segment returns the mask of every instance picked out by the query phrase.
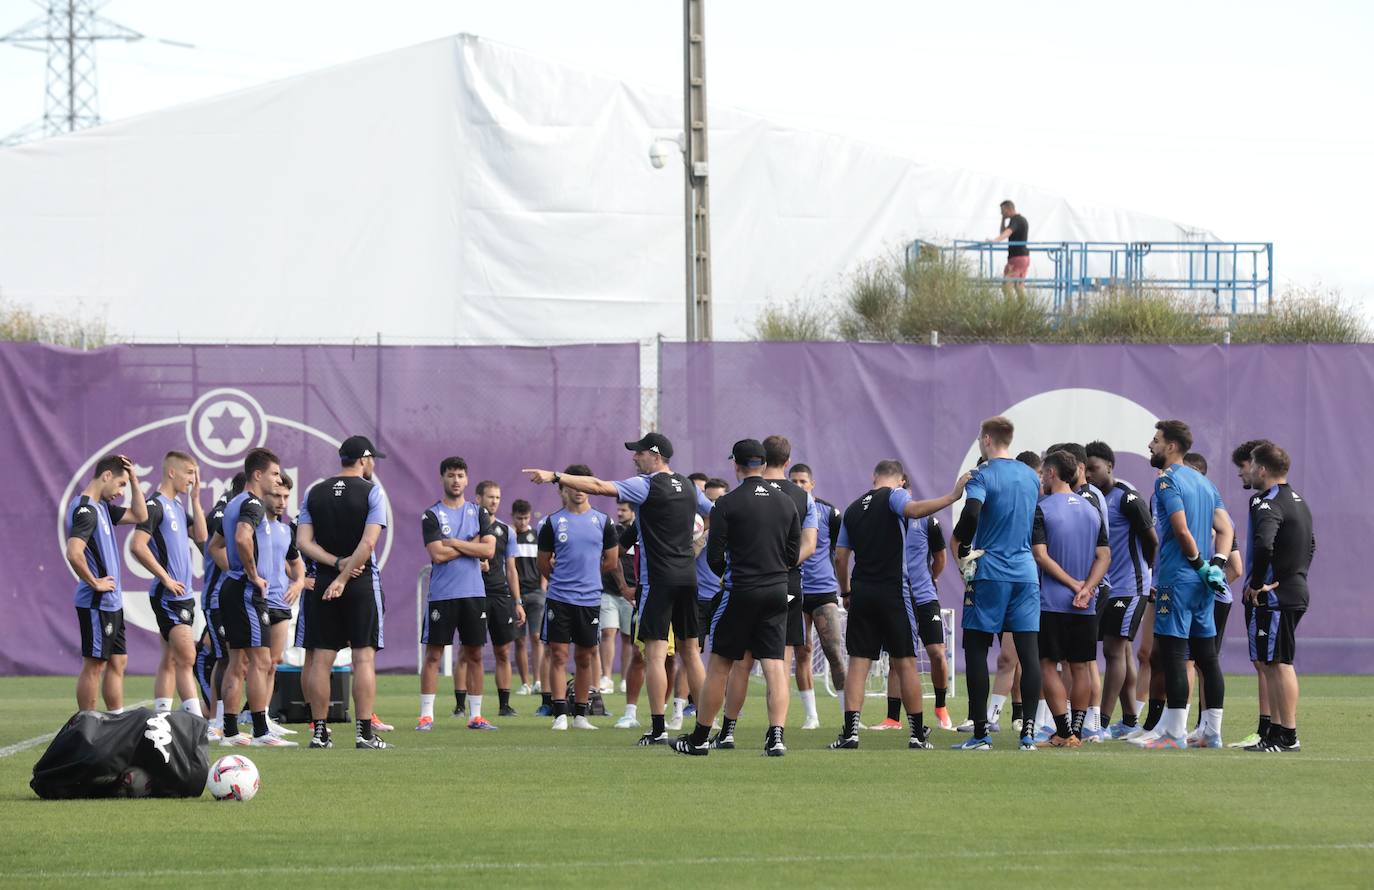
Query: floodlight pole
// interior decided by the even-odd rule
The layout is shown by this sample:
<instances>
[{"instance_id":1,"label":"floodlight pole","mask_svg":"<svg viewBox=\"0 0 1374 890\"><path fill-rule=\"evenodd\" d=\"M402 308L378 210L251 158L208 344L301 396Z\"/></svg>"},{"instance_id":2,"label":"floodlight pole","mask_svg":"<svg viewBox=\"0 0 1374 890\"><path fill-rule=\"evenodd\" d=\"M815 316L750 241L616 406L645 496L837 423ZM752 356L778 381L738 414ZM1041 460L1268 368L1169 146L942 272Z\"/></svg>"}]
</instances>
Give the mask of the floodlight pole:
<instances>
[{"instance_id":1,"label":"floodlight pole","mask_svg":"<svg viewBox=\"0 0 1374 890\"><path fill-rule=\"evenodd\" d=\"M684 0L684 178L686 246L686 337L687 341L712 339L711 276L706 89L704 23L704 0Z\"/></svg>"}]
</instances>

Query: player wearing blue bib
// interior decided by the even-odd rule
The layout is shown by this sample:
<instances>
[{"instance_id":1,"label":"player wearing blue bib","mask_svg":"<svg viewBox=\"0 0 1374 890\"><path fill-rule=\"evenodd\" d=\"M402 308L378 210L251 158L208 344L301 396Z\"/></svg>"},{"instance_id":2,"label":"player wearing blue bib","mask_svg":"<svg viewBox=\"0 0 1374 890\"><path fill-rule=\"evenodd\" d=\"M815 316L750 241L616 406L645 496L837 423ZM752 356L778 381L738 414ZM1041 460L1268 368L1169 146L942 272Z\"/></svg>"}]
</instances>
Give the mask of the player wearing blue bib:
<instances>
[{"instance_id":1,"label":"player wearing blue bib","mask_svg":"<svg viewBox=\"0 0 1374 890\"><path fill-rule=\"evenodd\" d=\"M1038 574L1031 550L1031 535L1041 482L1033 469L1009 456L1015 428L1009 419L997 415L981 423L978 449L987 462L974 470L965 491L966 501L951 537L950 548L970 589L965 592L963 617L966 676L973 737L956 748L982 751L992 747L987 732L987 700L989 689L987 658L994 634L1011 631L1020 664L1022 701L1027 708L1040 699L1041 685L1038 639L1040 609ZM1021 750L1034 750L1034 721L1023 720L1020 741ZM977 550L970 547L976 536Z\"/></svg>"},{"instance_id":2,"label":"player wearing blue bib","mask_svg":"<svg viewBox=\"0 0 1374 890\"><path fill-rule=\"evenodd\" d=\"M1179 749L1185 747L1188 694L1187 662L1190 649L1203 682L1208 708L1204 715L1205 731L1220 738L1224 683L1214 642L1213 598L1225 585L1225 570L1233 538L1232 524L1214 484L1182 461L1192 445L1192 435L1186 423L1176 419L1157 422L1156 431L1150 443L1151 466L1164 471L1155 481L1153 510L1160 549L1155 578L1157 593L1154 633L1165 681L1166 707L1157 728L1158 737L1136 740L1143 747L1154 749ZM1210 540L1215 530L1215 557L1205 563L1200 546Z\"/></svg>"},{"instance_id":3,"label":"player wearing blue bib","mask_svg":"<svg viewBox=\"0 0 1374 890\"><path fill-rule=\"evenodd\" d=\"M486 588L482 577L481 560L493 558L497 546L490 515L478 504L464 499L469 471L465 460L456 456L443 459L439 469L445 496L421 516L422 538L431 561L425 616L420 631L420 642L426 647L420 682L420 716L415 729L425 732L433 728L433 713L439 667L445 647L451 645L456 631L460 644L458 663L454 668L455 704L454 716L465 716L465 705L473 708L468 728L477 729L495 728L480 713L484 677L483 650L487 639Z\"/></svg>"},{"instance_id":4,"label":"player wearing blue bib","mask_svg":"<svg viewBox=\"0 0 1374 890\"><path fill-rule=\"evenodd\" d=\"M798 669L802 668L801 657L806 657L806 671L813 664L810 644L812 626L828 664L832 685L839 697L843 713L843 694L846 678L846 662L839 613L838 583L834 563L834 552L842 522L841 511L831 503L814 496L815 478L810 466L798 462L789 469L789 478L814 497L817 524L817 543L814 553L802 563L802 607L806 624L803 646L798 649Z\"/></svg>"},{"instance_id":5,"label":"player wearing blue bib","mask_svg":"<svg viewBox=\"0 0 1374 890\"><path fill-rule=\"evenodd\" d=\"M273 666L270 654L270 616L267 611L267 587L273 564L285 560L286 535L275 530L268 516L267 502L281 482L280 460L271 450L256 447L245 456L245 490L226 504L221 528L209 543L212 550L222 551L226 573L219 590L219 608L221 627L229 652L222 692L226 707L223 746L249 746L297 747L295 743L271 734L267 721ZM245 684L253 729L252 740L238 731L237 715L233 711Z\"/></svg>"},{"instance_id":6,"label":"player wearing blue bib","mask_svg":"<svg viewBox=\"0 0 1374 890\"><path fill-rule=\"evenodd\" d=\"M131 541L131 553L154 578L149 595L162 639L162 652L154 683L155 709L160 712L171 710L173 692L181 696L183 710L201 715L195 672L195 643L192 632L195 615L195 601L192 586L192 545L203 550L207 540L206 518L199 500L199 471L195 460L185 453L173 451L164 456L160 486L148 503L148 518L136 528ZM190 515L178 499L184 493L192 504Z\"/></svg>"},{"instance_id":7,"label":"player wearing blue bib","mask_svg":"<svg viewBox=\"0 0 1374 890\"><path fill-rule=\"evenodd\" d=\"M1044 496L1037 505L1032 535L1032 550L1040 572L1041 620L1039 638L1045 696L1057 730L1040 744L1047 747L1080 747L1084 734L1084 722L1093 692L1087 663L1095 661L1098 619L1095 606L1099 586L1112 559L1106 530L1098 507L1076 493L1071 485L1078 467L1069 451L1056 451L1045 456L1042 471ZM1056 669L1062 664L1072 678L1072 691L1067 693Z\"/></svg>"},{"instance_id":8,"label":"player wearing blue bib","mask_svg":"<svg viewBox=\"0 0 1374 890\"><path fill-rule=\"evenodd\" d=\"M1106 667L1103 675L1102 718L1107 724L1119 698L1122 708L1122 721L1107 727L1108 738L1120 739L1137 727L1135 692L1137 677L1131 648L1146 610L1151 583L1151 569L1158 546L1158 542L1146 497L1128 483L1115 477L1115 453L1104 441L1088 443L1086 469L1089 481L1104 492L1107 512L1107 529L1112 558L1107 577L1110 591L1104 607L1099 610L1099 638L1102 643Z\"/></svg>"},{"instance_id":9,"label":"player wearing blue bib","mask_svg":"<svg viewBox=\"0 0 1374 890\"><path fill-rule=\"evenodd\" d=\"M599 641L599 620L603 573L614 571L618 564L619 534L608 516L591 508L586 493L560 485L563 508L547 517L539 532L539 567L547 581L545 613L541 637L547 648L553 715L552 730L568 730L567 667L569 644L575 647L574 697L572 729L597 729L588 719L589 695L594 679L596 657ZM566 476L592 477L586 465L573 464L563 472Z\"/></svg>"},{"instance_id":10,"label":"player wearing blue bib","mask_svg":"<svg viewBox=\"0 0 1374 890\"><path fill-rule=\"evenodd\" d=\"M75 685L78 710L94 710L99 690L108 711L123 712L123 676L127 660L122 602L121 571L122 555L114 534L115 525L141 523L147 520L147 507L132 461L124 455L107 455L96 462L92 481L65 507L66 559L78 580L74 598L81 638L82 666ZM129 508L112 504L128 488Z\"/></svg>"}]
</instances>

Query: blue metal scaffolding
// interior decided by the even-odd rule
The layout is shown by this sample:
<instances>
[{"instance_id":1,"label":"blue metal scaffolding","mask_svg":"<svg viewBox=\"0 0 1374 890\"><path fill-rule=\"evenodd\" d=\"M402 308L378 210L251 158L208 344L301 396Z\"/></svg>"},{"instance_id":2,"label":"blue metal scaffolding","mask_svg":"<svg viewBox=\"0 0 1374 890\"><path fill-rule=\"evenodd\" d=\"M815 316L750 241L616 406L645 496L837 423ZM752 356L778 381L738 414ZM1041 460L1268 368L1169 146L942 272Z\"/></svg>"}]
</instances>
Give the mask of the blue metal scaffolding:
<instances>
[{"instance_id":1,"label":"blue metal scaffolding","mask_svg":"<svg viewBox=\"0 0 1374 890\"><path fill-rule=\"evenodd\" d=\"M1030 249L1033 273L1020 281L1029 289L1050 292L1055 312L1073 311L1077 303L1093 293L1109 288L1177 291L1214 299L1216 314L1266 313L1272 305L1273 243L1262 242L998 242L959 240L944 245L917 239L906 246L907 263L933 259L968 263L971 272L979 279L1000 284L1010 280L1003 277L1006 248L1013 244Z\"/></svg>"}]
</instances>

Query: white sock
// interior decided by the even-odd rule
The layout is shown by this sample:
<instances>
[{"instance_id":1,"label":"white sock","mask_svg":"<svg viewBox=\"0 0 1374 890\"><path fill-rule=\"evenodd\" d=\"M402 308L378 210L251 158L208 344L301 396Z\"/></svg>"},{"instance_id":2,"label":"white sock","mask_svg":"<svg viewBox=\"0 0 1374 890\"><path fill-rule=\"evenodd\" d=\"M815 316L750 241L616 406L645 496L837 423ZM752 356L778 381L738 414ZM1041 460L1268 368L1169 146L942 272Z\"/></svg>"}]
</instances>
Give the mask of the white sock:
<instances>
[{"instance_id":1,"label":"white sock","mask_svg":"<svg viewBox=\"0 0 1374 890\"><path fill-rule=\"evenodd\" d=\"M633 719L637 719L637 703L627 703L625 707L624 717Z\"/></svg>"},{"instance_id":2,"label":"white sock","mask_svg":"<svg viewBox=\"0 0 1374 890\"><path fill-rule=\"evenodd\" d=\"M682 719L686 703L686 699L675 697L672 700L673 711L672 709L672 719L675 721Z\"/></svg>"},{"instance_id":3,"label":"white sock","mask_svg":"<svg viewBox=\"0 0 1374 890\"><path fill-rule=\"evenodd\" d=\"M1037 706L1035 720L1035 727L1054 727L1055 725L1052 715L1049 708L1044 699L1041 699Z\"/></svg>"},{"instance_id":4,"label":"white sock","mask_svg":"<svg viewBox=\"0 0 1374 890\"><path fill-rule=\"evenodd\" d=\"M476 719L481 717L482 695L468 695L468 702L470 719Z\"/></svg>"},{"instance_id":5,"label":"white sock","mask_svg":"<svg viewBox=\"0 0 1374 890\"><path fill-rule=\"evenodd\" d=\"M1085 728L1096 731L1101 730L1100 719L1100 707L1089 707L1087 713L1085 720Z\"/></svg>"},{"instance_id":6,"label":"white sock","mask_svg":"<svg viewBox=\"0 0 1374 890\"><path fill-rule=\"evenodd\" d=\"M432 719L434 715L434 706L436 694L422 694L420 696L420 718L428 717Z\"/></svg>"},{"instance_id":7,"label":"white sock","mask_svg":"<svg viewBox=\"0 0 1374 890\"><path fill-rule=\"evenodd\" d=\"M990 697L990 702L987 717L987 722L991 723L995 723L999 722L1001 713L1007 696L993 693Z\"/></svg>"},{"instance_id":8,"label":"white sock","mask_svg":"<svg viewBox=\"0 0 1374 890\"><path fill-rule=\"evenodd\" d=\"M610 676L603 676L601 680L601 686L609 686L613 685L612 681Z\"/></svg>"},{"instance_id":9,"label":"white sock","mask_svg":"<svg viewBox=\"0 0 1374 890\"><path fill-rule=\"evenodd\" d=\"M845 710L845 694L843 689L837 690L837 695L840 707L841 714L843 714Z\"/></svg>"},{"instance_id":10,"label":"white sock","mask_svg":"<svg viewBox=\"0 0 1374 890\"><path fill-rule=\"evenodd\" d=\"M119 707L108 712L115 715L123 714L125 709L123 707Z\"/></svg>"},{"instance_id":11,"label":"white sock","mask_svg":"<svg viewBox=\"0 0 1374 890\"><path fill-rule=\"evenodd\" d=\"M1223 709L1219 708L1213 709L1210 708L1203 712L1203 723L1207 730L1216 735L1220 735L1221 731L1223 714Z\"/></svg>"},{"instance_id":12,"label":"white sock","mask_svg":"<svg viewBox=\"0 0 1374 890\"><path fill-rule=\"evenodd\" d=\"M218 724L222 724L224 716L224 703L221 699L216 705L215 720Z\"/></svg>"},{"instance_id":13,"label":"white sock","mask_svg":"<svg viewBox=\"0 0 1374 890\"><path fill-rule=\"evenodd\" d=\"M807 720L818 719L816 701L816 694L814 689L799 691L805 710Z\"/></svg>"},{"instance_id":14,"label":"white sock","mask_svg":"<svg viewBox=\"0 0 1374 890\"><path fill-rule=\"evenodd\" d=\"M156 713L166 713L171 711L173 700L171 697L159 697L154 699L154 709Z\"/></svg>"},{"instance_id":15,"label":"white sock","mask_svg":"<svg viewBox=\"0 0 1374 890\"><path fill-rule=\"evenodd\" d=\"M183 700L181 709L186 712L203 717L200 701L197 697L190 700Z\"/></svg>"},{"instance_id":16,"label":"white sock","mask_svg":"<svg viewBox=\"0 0 1374 890\"><path fill-rule=\"evenodd\" d=\"M1186 724L1188 712L1186 708L1170 708L1166 707L1158 727L1163 734L1176 738L1185 738L1187 731Z\"/></svg>"},{"instance_id":17,"label":"white sock","mask_svg":"<svg viewBox=\"0 0 1374 890\"><path fill-rule=\"evenodd\" d=\"M1135 715L1143 715L1148 713L1147 702L1138 699L1135 703Z\"/></svg>"}]
</instances>

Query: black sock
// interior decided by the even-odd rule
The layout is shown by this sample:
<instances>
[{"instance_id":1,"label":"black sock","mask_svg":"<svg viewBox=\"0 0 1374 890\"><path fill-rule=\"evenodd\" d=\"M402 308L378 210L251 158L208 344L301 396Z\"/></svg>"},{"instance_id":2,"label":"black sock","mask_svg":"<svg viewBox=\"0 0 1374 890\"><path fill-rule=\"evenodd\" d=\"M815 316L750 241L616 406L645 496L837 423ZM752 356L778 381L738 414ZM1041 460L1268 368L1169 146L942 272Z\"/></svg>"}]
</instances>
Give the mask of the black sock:
<instances>
[{"instance_id":1,"label":"black sock","mask_svg":"<svg viewBox=\"0 0 1374 890\"><path fill-rule=\"evenodd\" d=\"M1137 726L1137 715L1133 713L1123 713L1122 720L1122 724L1128 727L1132 727L1133 728Z\"/></svg>"},{"instance_id":2,"label":"black sock","mask_svg":"<svg viewBox=\"0 0 1374 890\"><path fill-rule=\"evenodd\" d=\"M589 710L589 705L585 702L574 702L574 716L584 718L588 716Z\"/></svg>"},{"instance_id":3,"label":"black sock","mask_svg":"<svg viewBox=\"0 0 1374 890\"><path fill-rule=\"evenodd\" d=\"M924 731L923 711L919 711L915 713L908 713L908 721L912 737L917 738L924 739Z\"/></svg>"},{"instance_id":4,"label":"black sock","mask_svg":"<svg viewBox=\"0 0 1374 890\"><path fill-rule=\"evenodd\" d=\"M266 711L253 711L251 715L253 727L253 732L255 737L262 737L269 734Z\"/></svg>"},{"instance_id":5,"label":"black sock","mask_svg":"<svg viewBox=\"0 0 1374 890\"><path fill-rule=\"evenodd\" d=\"M365 719L360 719L356 721L357 731L358 736L365 740L370 740L373 736L373 731L370 716Z\"/></svg>"},{"instance_id":6,"label":"black sock","mask_svg":"<svg viewBox=\"0 0 1374 890\"><path fill-rule=\"evenodd\" d=\"M1056 731L1056 735L1066 738L1072 734L1068 714L1057 714L1053 716Z\"/></svg>"},{"instance_id":7,"label":"black sock","mask_svg":"<svg viewBox=\"0 0 1374 890\"><path fill-rule=\"evenodd\" d=\"M784 730L782 726L778 726L770 725L766 733L765 740L765 748L770 747L775 744L784 744Z\"/></svg>"},{"instance_id":8,"label":"black sock","mask_svg":"<svg viewBox=\"0 0 1374 890\"><path fill-rule=\"evenodd\" d=\"M860 711L845 710L844 715L844 728L843 732L845 737L856 737L858 734L858 728L860 720Z\"/></svg>"},{"instance_id":9,"label":"black sock","mask_svg":"<svg viewBox=\"0 0 1374 890\"><path fill-rule=\"evenodd\" d=\"M541 695L541 705L547 707L552 707L552 693L548 692L543 692Z\"/></svg>"},{"instance_id":10,"label":"black sock","mask_svg":"<svg viewBox=\"0 0 1374 890\"><path fill-rule=\"evenodd\" d=\"M1259 717L1258 727L1257 732L1261 739L1268 738L1269 729L1271 722L1271 716L1262 714Z\"/></svg>"},{"instance_id":11,"label":"black sock","mask_svg":"<svg viewBox=\"0 0 1374 890\"><path fill-rule=\"evenodd\" d=\"M1024 707L1022 703L1018 702L1013 702L1012 707L1012 716L1014 721L1019 720L1023 720L1024 716Z\"/></svg>"},{"instance_id":12,"label":"black sock","mask_svg":"<svg viewBox=\"0 0 1374 890\"><path fill-rule=\"evenodd\" d=\"M887 719L895 722L900 720L902 704L902 699L889 696L887 699Z\"/></svg>"},{"instance_id":13,"label":"black sock","mask_svg":"<svg viewBox=\"0 0 1374 890\"><path fill-rule=\"evenodd\" d=\"M562 716L566 716L568 712L567 702L566 699L557 699L552 701L552 712L554 717Z\"/></svg>"},{"instance_id":14,"label":"black sock","mask_svg":"<svg viewBox=\"0 0 1374 890\"><path fill-rule=\"evenodd\" d=\"M1281 742L1284 746L1291 747L1297 743L1297 732L1296 727L1289 728L1281 727Z\"/></svg>"},{"instance_id":15,"label":"black sock","mask_svg":"<svg viewBox=\"0 0 1374 890\"><path fill-rule=\"evenodd\" d=\"M934 687L935 705L936 708L942 708L946 706L946 701L947 689L944 687Z\"/></svg>"},{"instance_id":16,"label":"black sock","mask_svg":"<svg viewBox=\"0 0 1374 890\"><path fill-rule=\"evenodd\" d=\"M1166 701L1158 699L1149 699L1146 718L1143 728L1148 732L1154 730L1159 721L1162 716Z\"/></svg>"},{"instance_id":17,"label":"black sock","mask_svg":"<svg viewBox=\"0 0 1374 890\"><path fill-rule=\"evenodd\" d=\"M458 711L465 711L467 692L463 691L454 690L455 704L455 709Z\"/></svg>"},{"instance_id":18,"label":"black sock","mask_svg":"<svg viewBox=\"0 0 1374 890\"><path fill-rule=\"evenodd\" d=\"M666 732L665 721L665 714L651 714L651 731L653 736L658 736L662 735Z\"/></svg>"},{"instance_id":19,"label":"black sock","mask_svg":"<svg viewBox=\"0 0 1374 890\"><path fill-rule=\"evenodd\" d=\"M503 709L510 707L510 698L511 690L507 689L498 689L498 695L499 707Z\"/></svg>"},{"instance_id":20,"label":"black sock","mask_svg":"<svg viewBox=\"0 0 1374 890\"><path fill-rule=\"evenodd\" d=\"M697 721L690 736L690 742L695 746L701 746L707 742L711 728L709 724L705 725Z\"/></svg>"},{"instance_id":21,"label":"black sock","mask_svg":"<svg viewBox=\"0 0 1374 890\"><path fill-rule=\"evenodd\" d=\"M723 737L728 737L732 736L737 723L737 718L722 717L722 728L719 735Z\"/></svg>"},{"instance_id":22,"label":"black sock","mask_svg":"<svg viewBox=\"0 0 1374 890\"><path fill-rule=\"evenodd\" d=\"M1086 716L1086 710L1073 709L1072 714L1071 731L1073 735L1081 740L1083 727Z\"/></svg>"},{"instance_id":23,"label":"black sock","mask_svg":"<svg viewBox=\"0 0 1374 890\"><path fill-rule=\"evenodd\" d=\"M223 719L224 725L223 733L226 738L234 736L238 734L237 712L231 713L227 708Z\"/></svg>"},{"instance_id":24,"label":"black sock","mask_svg":"<svg viewBox=\"0 0 1374 890\"><path fill-rule=\"evenodd\" d=\"M693 696L690 693L687 699L687 705L695 705Z\"/></svg>"}]
</instances>

